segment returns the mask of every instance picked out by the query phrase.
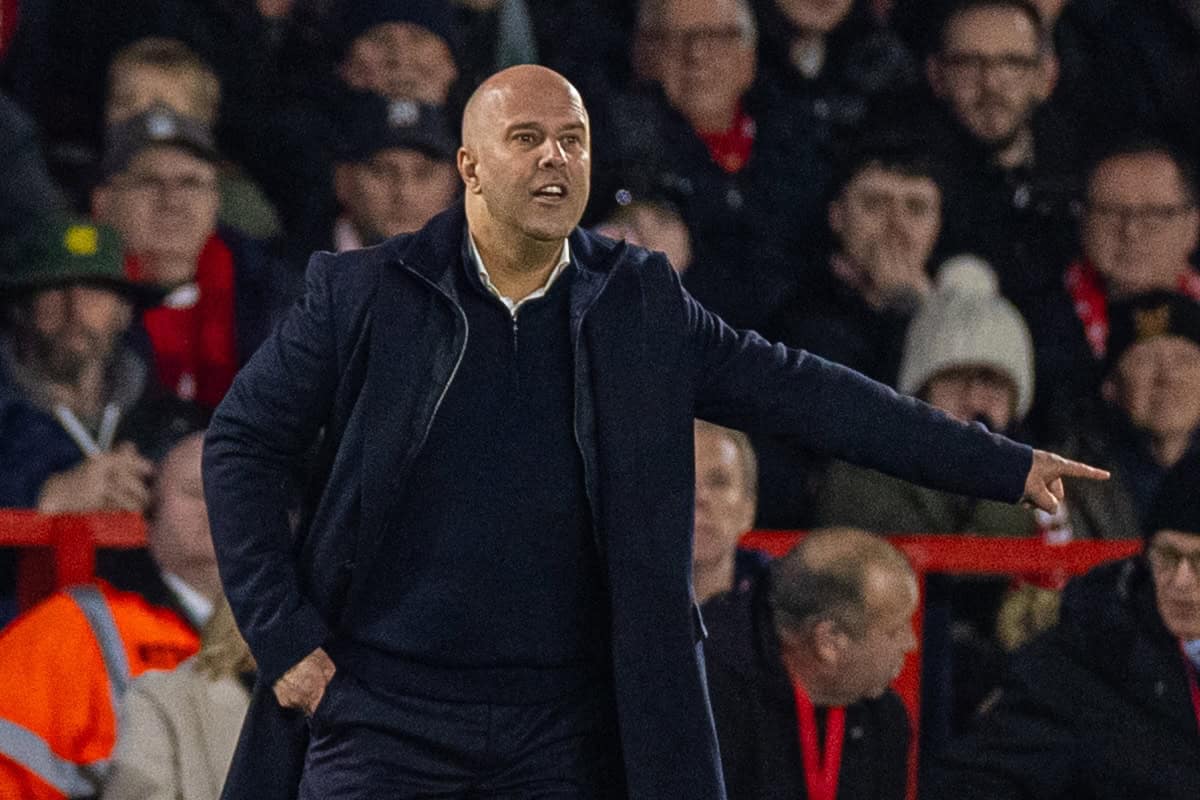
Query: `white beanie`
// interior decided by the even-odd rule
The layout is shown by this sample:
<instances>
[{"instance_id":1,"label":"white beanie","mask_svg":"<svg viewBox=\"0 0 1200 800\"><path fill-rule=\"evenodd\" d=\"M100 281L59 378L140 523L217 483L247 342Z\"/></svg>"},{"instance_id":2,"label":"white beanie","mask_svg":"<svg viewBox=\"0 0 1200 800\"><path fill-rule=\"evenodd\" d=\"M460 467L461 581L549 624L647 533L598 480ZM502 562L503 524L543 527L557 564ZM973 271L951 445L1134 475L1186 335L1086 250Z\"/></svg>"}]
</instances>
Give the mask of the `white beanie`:
<instances>
[{"instance_id":1,"label":"white beanie","mask_svg":"<svg viewBox=\"0 0 1200 800\"><path fill-rule=\"evenodd\" d=\"M924 302L908 328L897 388L904 394L918 394L934 376L947 369L972 366L989 367L1010 378L1017 388L1016 420L1024 419L1033 401L1034 379L1032 339L1026 324L1014 305L1000 294L997 277L988 264L976 256L965 254L948 259L939 270L934 291Z\"/></svg>"}]
</instances>

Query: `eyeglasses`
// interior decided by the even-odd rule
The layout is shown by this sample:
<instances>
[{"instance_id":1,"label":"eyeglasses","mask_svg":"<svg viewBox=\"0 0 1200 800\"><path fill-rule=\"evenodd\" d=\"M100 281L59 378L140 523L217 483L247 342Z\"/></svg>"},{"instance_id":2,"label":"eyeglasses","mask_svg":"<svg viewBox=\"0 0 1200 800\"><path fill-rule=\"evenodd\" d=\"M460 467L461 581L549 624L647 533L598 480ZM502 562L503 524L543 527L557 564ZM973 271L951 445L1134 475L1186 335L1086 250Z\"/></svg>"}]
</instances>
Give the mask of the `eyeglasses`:
<instances>
[{"instance_id":1,"label":"eyeglasses","mask_svg":"<svg viewBox=\"0 0 1200 800\"><path fill-rule=\"evenodd\" d=\"M951 52L940 57L941 62L952 71L977 79L987 73L992 73L1005 80L1017 79L1027 76L1040 67L1042 60L1038 55L1008 54L994 55L966 52Z\"/></svg>"},{"instance_id":2,"label":"eyeglasses","mask_svg":"<svg viewBox=\"0 0 1200 800\"><path fill-rule=\"evenodd\" d=\"M1152 568L1156 573L1175 574L1181 563L1186 561L1193 576L1200 577L1200 551L1185 553L1165 545L1155 545L1149 547L1146 552Z\"/></svg>"},{"instance_id":3,"label":"eyeglasses","mask_svg":"<svg viewBox=\"0 0 1200 800\"><path fill-rule=\"evenodd\" d=\"M644 30L643 35L660 47L666 54L674 56L692 52L698 48L705 51L724 50L748 41L747 32L738 26L715 26L680 30L661 28Z\"/></svg>"},{"instance_id":4,"label":"eyeglasses","mask_svg":"<svg viewBox=\"0 0 1200 800\"><path fill-rule=\"evenodd\" d=\"M155 175L145 175L131 174L113 181L114 186L123 191L162 196L175 193L190 199L197 198L215 191L216 181L198 176L186 176L171 178Z\"/></svg>"},{"instance_id":5,"label":"eyeglasses","mask_svg":"<svg viewBox=\"0 0 1200 800\"><path fill-rule=\"evenodd\" d=\"M1088 204L1087 211L1096 220L1106 225L1116 225L1123 226L1129 223L1135 223L1141 227L1154 231L1162 230L1196 207L1195 203L1186 201L1175 204L1155 204L1137 205L1097 202Z\"/></svg>"}]
</instances>

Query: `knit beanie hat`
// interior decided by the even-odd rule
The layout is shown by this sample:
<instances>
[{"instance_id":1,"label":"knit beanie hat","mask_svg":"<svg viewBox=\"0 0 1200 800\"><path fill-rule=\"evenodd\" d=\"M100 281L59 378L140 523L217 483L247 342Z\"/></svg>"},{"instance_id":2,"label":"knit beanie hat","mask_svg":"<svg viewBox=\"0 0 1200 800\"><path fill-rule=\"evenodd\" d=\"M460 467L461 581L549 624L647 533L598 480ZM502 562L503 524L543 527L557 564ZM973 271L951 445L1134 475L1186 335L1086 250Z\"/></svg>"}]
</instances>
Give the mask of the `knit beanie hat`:
<instances>
[{"instance_id":1,"label":"knit beanie hat","mask_svg":"<svg viewBox=\"0 0 1200 800\"><path fill-rule=\"evenodd\" d=\"M905 394L916 395L941 371L963 367L989 367L1010 378L1017 389L1015 419L1022 420L1028 412L1033 401L1034 377L1032 337L1016 307L1000 294L996 275L984 260L972 255L960 255L947 260L939 270L934 291L924 302L909 327L899 373L897 389Z\"/></svg>"},{"instance_id":2,"label":"knit beanie hat","mask_svg":"<svg viewBox=\"0 0 1200 800\"><path fill-rule=\"evenodd\" d=\"M1156 497L1143 533L1147 540L1158 531L1169 530L1200 535L1200 457L1193 453L1177 463L1168 473Z\"/></svg>"}]
</instances>

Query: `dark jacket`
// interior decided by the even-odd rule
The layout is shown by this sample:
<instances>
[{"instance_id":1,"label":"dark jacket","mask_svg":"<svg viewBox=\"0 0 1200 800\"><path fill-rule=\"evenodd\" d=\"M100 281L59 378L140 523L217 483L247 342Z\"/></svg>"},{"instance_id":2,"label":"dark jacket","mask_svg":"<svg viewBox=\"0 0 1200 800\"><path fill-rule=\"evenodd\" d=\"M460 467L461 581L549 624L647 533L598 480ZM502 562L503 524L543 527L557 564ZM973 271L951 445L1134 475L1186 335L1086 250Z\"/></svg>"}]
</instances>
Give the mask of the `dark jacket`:
<instances>
[{"instance_id":1,"label":"dark jacket","mask_svg":"<svg viewBox=\"0 0 1200 800\"><path fill-rule=\"evenodd\" d=\"M705 643L705 659L710 694L719 742L727 794L730 800L795 800L806 796L794 694L780 656L780 647L767 597L769 580L763 577L749 593L722 595L703 606L708 638ZM877 699L865 699L846 707L845 739L837 795L838 800L900 798L905 797L910 721L901 700L890 690Z\"/></svg>"},{"instance_id":2,"label":"dark jacket","mask_svg":"<svg viewBox=\"0 0 1200 800\"><path fill-rule=\"evenodd\" d=\"M718 756L702 671L699 620L690 589L694 416L728 426L791 434L811 447L947 488L1013 501L1021 494L1031 461L1031 450L960 423L829 362L734 331L689 298L662 256L575 230L570 249L579 272L571 285L571 334L575 357L575 427L611 605L613 673L629 792L633 798L721 798ZM203 469L211 522L227 596L258 662L262 682L242 741L225 797L262 797L287 791L280 765L298 769L304 745L282 734L293 716L274 705L269 688L285 670L337 634L340 619L354 611L382 537L390 534L395 502L461 357L468 332L453 286L466 226L461 204L435 218L420 232L339 256L316 254L310 264L307 294L240 374L210 425ZM322 433L314 476L295 533L289 524L288 471ZM291 763L264 740L293 746Z\"/></svg>"},{"instance_id":3,"label":"dark jacket","mask_svg":"<svg viewBox=\"0 0 1200 800\"><path fill-rule=\"evenodd\" d=\"M1071 583L1064 594L1060 624L1017 654L997 701L980 717L973 732L939 757L923 796L933 798L1071 798L1075 800L1188 799L1200 796L1200 737L1190 701L1185 669L1178 643L1166 630L1156 610L1151 577L1142 558L1135 558L1102 566Z\"/></svg>"}]
</instances>

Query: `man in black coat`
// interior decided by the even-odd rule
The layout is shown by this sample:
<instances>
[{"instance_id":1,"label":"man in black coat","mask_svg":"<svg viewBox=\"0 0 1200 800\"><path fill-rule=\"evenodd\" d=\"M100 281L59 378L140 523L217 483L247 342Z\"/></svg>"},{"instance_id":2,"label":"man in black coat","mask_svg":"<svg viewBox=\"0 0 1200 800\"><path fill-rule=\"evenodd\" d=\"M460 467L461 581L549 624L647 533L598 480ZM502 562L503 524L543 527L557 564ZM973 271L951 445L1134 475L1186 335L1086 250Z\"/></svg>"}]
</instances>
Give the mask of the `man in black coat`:
<instances>
[{"instance_id":1,"label":"man in black coat","mask_svg":"<svg viewBox=\"0 0 1200 800\"><path fill-rule=\"evenodd\" d=\"M875 800L905 797L910 720L898 696L888 688L916 644L911 620L917 604L917 586L911 566L891 544L873 534L851 529L828 529L810 535L770 567L769 574L751 593L721 595L703 607L709 637L705 647L707 673L728 797L732 800L780 800L805 797ZM812 762L813 754L841 752L831 763ZM819 786L833 784L833 793L823 794Z\"/></svg>"},{"instance_id":2,"label":"man in black coat","mask_svg":"<svg viewBox=\"0 0 1200 800\"><path fill-rule=\"evenodd\" d=\"M663 256L592 235L577 228L589 193L590 129L581 97L562 77L545 68L521 65L492 76L467 103L458 162L466 199L415 234L351 253L313 256L305 298L246 366L214 416L206 448L205 487L227 596L259 666L259 685L225 791L226 798L286 796L301 778L300 796L520 796L720 799L722 780L703 674L700 623L690 586L693 418L795 435L815 449L950 490L1056 507L1063 476L1106 474L959 423L832 363L734 331L690 298ZM291 467L315 445L314 468L295 527L291 526Z\"/></svg>"},{"instance_id":3,"label":"man in black coat","mask_svg":"<svg viewBox=\"0 0 1200 800\"><path fill-rule=\"evenodd\" d=\"M1137 797L1164 800L1194 798L1200 794L1200 688L1196 685L1200 663L1200 493L1200 462L1194 459L1179 464L1167 478L1148 528L1145 554L1100 567L1067 585L1059 625L1018 653L1005 684L972 733L940 756L924 797L1071 798L1102 800Z\"/></svg>"}]
</instances>

